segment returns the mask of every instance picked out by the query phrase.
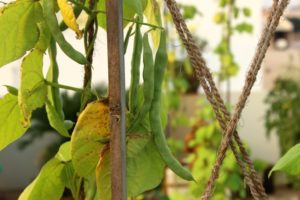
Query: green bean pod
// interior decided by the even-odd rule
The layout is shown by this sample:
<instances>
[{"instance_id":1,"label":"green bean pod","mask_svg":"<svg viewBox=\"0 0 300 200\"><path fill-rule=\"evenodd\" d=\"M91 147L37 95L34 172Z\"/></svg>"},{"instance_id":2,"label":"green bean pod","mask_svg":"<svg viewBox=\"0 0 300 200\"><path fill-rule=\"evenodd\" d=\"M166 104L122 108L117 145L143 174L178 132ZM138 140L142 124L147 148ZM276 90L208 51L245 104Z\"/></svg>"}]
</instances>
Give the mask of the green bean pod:
<instances>
[{"instance_id":1,"label":"green bean pod","mask_svg":"<svg viewBox=\"0 0 300 200\"><path fill-rule=\"evenodd\" d=\"M160 116L161 98L162 88L162 84L164 77L165 70L167 63L166 37L165 32L162 30L160 44L156 55L154 69L155 77L154 90L154 94L152 104L150 111L150 123L151 129L154 135L154 140L157 147L162 157L166 163L169 168L176 174L180 177L184 179L189 181L193 181L194 179L190 172L180 164L178 160L172 155L171 151L168 146L164 133L162 124Z\"/></svg>"},{"instance_id":2,"label":"green bean pod","mask_svg":"<svg viewBox=\"0 0 300 200\"><path fill-rule=\"evenodd\" d=\"M128 46L129 40L131 36L133 28L134 23L132 23L132 24L129 28L126 34L124 42L124 56L126 54Z\"/></svg>"},{"instance_id":3,"label":"green bean pod","mask_svg":"<svg viewBox=\"0 0 300 200\"><path fill-rule=\"evenodd\" d=\"M136 114L138 110L138 97L137 99L140 79L140 67L142 50L143 46L142 41L143 40L142 35L140 28L140 24L136 23L136 29L134 42L134 46L132 58L131 67L131 80L129 96L129 109L132 114Z\"/></svg>"},{"instance_id":4,"label":"green bean pod","mask_svg":"<svg viewBox=\"0 0 300 200\"><path fill-rule=\"evenodd\" d=\"M66 40L63 35L60 29L55 13L55 4L54 0L43 0L43 2L44 18L53 37L60 47L65 54L69 57L75 61L80 64L87 64L88 62L84 55L79 52L72 47Z\"/></svg>"},{"instance_id":5,"label":"green bean pod","mask_svg":"<svg viewBox=\"0 0 300 200\"><path fill-rule=\"evenodd\" d=\"M50 45L48 51L50 59L50 66L47 75L47 80L53 83L58 84L59 70L58 65L56 60L57 52L56 44L53 38L51 38ZM60 97L59 88L50 86L49 88L50 101L61 118L64 119L64 116L62 104Z\"/></svg>"},{"instance_id":6,"label":"green bean pod","mask_svg":"<svg viewBox=\"0 0 300 200\"><path fill-rule=\"evenodd\" d=\"M154 64L152 51L150 46L149 41L148 33L146 33L143 38L143 62L144 66L143 73L143 82L144 80L143 89L143 95L144 97L143 104L140 110L133 121L133 123L128 131L129 132L135 128L144 118L149 112L152 103L154 91Z\"/></svg>"}]
</instances>

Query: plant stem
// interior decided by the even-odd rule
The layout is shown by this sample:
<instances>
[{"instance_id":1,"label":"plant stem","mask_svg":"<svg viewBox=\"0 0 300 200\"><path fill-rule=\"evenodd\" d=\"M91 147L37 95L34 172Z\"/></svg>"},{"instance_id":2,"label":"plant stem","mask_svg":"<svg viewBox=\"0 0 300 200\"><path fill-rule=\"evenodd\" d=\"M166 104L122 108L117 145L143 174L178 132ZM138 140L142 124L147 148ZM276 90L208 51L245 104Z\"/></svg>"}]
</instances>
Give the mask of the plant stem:
<instances>
[{"instance_id":1,"label":"plant stem","mask_svg":"<svg viewBox=\"0 0 300 200\"><path fill-rule=\"evenodd\" d=\"M226 50L229 52L231 52L231 46L232 28L232 19L233 9L235 2L236 1L232 1L232 3L229 3L227 13L226 30L227 28L226 34L225 32L226 36L225 37L228 45L227 46L228 49ZM227 80L226 97L226 102L229 106L230 105L231 99L231 83L230 74L228 74Z\"/></svg>"},{"instance_id":2,"label":"plant stem","mask_svg":"<svg viewBox=\"0 0 300 200\"><path fill-rule=\"evenodd\" d=\"M78 92L82 92L84 91L80 88L78 88L70 86L60 84L51 82L46 80L44 80L45 84L50 86L53 87L59 88L63 89L70 90Z\"/></svg>"}]
</instances>

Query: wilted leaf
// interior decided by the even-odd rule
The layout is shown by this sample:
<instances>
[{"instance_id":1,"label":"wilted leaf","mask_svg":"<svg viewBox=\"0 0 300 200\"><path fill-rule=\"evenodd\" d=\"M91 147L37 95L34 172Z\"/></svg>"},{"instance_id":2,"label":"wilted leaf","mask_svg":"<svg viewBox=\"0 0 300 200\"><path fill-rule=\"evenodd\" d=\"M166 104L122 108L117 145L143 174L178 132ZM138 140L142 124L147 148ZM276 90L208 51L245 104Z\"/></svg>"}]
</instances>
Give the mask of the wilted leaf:
<instances>
[{"instance_id":1,"label":"wilted leaf","mask_svg":"<svg viewBox=\"0 0 300 200\"><path fill-rule=\"evenodd\" d=\"M71 4L69 4L67 0L57 0L58 5L60 9L63 19L63 20L68 27L74 31L79 39L81 38L83 34L81 30L79 29L79 25L77 24L75 15L73 9L73 8Z\"/></svg>"},{"instance_id":2,"label":"wilted leaf","mask_svg":"<svg viewBox=\"0 0 300 200\"><path fill-rule=\"evenodd\" d=\"M43 106L45 102L47 93L46 86L44 80L42 68L43 64L43 52L35 48L29 55L25 57L22 63L21 70L21 81L19 93L19 103L24 119L24 127L28 127L30 124L30 120L32 111L38 108Z\"/></svg>"}]
</instances>

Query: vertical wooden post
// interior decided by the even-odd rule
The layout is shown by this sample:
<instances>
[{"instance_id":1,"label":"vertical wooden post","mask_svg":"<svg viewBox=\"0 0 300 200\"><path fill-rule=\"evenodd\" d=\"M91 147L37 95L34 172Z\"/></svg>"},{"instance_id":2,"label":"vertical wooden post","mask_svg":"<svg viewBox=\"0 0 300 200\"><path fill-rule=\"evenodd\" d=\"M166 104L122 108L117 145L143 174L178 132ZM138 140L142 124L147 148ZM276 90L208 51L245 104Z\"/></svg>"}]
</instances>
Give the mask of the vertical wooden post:
<instances>
[{"instance_id":1,"label":"vertical wooden post","mask_svg":"<svg viewBox=\"0 0 300 200\"><path fill-rule=\"evenodd\" d=\"M107 22L107 36L108 56L109 90L109 98L110 116L111 122L110 126L111 130L111 141L110 145L111 151L111 165L112 175L111 180L112 196L112 200L126 200L126 148L125 103L125 84L123 38L123 24L122 20L123 12L122 5L122 0L106 0Z\"/></svg>"}]
</instances>

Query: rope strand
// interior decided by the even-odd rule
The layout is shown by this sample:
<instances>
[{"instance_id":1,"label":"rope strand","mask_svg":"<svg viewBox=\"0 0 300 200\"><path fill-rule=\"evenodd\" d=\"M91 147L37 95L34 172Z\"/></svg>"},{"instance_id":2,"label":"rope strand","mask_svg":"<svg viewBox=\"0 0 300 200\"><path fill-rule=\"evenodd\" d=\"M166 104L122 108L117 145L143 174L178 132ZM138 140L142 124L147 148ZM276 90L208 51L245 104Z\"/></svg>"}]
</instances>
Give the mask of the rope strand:
<instances>
[{"instance_id":1,"label":"rope strand","mask_svg":"<svg viewBox=\"0 0 300 200\"><path fill-rule=\"evenodd\" d=\"M261 38L247 77L245 86L239 102L236 107L233 117L232 119L229 114L214 82L211 74L201 54L201 53L185 23L181 14L174 0L165 0L169 9L178 33L184 45L185 45L197 77L206 94L208 100L211 104L222 129L224 132L224 137L218 154L218 158L214 167L209 181L204 194L201 199L210 199L215 182L218 177L220 168L225 157L228 144L230 146L235 156L247 183L250 188L251 193L255 199L266 199L268 198L262 185L261 179L258 176L253 166L253 164L235 128L248 97L250 95L251 89L256 79L256 76L260 68L261 63L270 44L271 38L278 24L280 17L288 3L288 0L282 0L280 5L278 0L274 0L273 6ZM237 144L242 156L242 159L237 149L236 144ZM232 140L232 134L236 142L235 144Z\"/></svg>"},{"instance_id":2,"label":"rope strand","mask_svg":"<svg viewBox=\"0 0 300 200\"><path fill-rule=\"evenodd\" d=\"M232 133L233 133L240 118L243 109L250 94L252 88L256 79L257 74L261 66L262 61L264 58L267 50L270 44L271 38L274 33L279 22L279 20L282 15L284 10L288 4L289 0L283 0L277 5L277 1L274 2L275 12L270 15L268 25L265 29L258 45L257 51L251 64L250 69L248 72L244 88L242 93L236 106L234 114L226 130L224 139L222 141L220 148L218 152L217 159L213 169L205 191L201 199L204 200L208 199L211 197L215 182L219 175L219 171L226 154L226 151L231 139Z\"/></svg>"}]
</instances>

